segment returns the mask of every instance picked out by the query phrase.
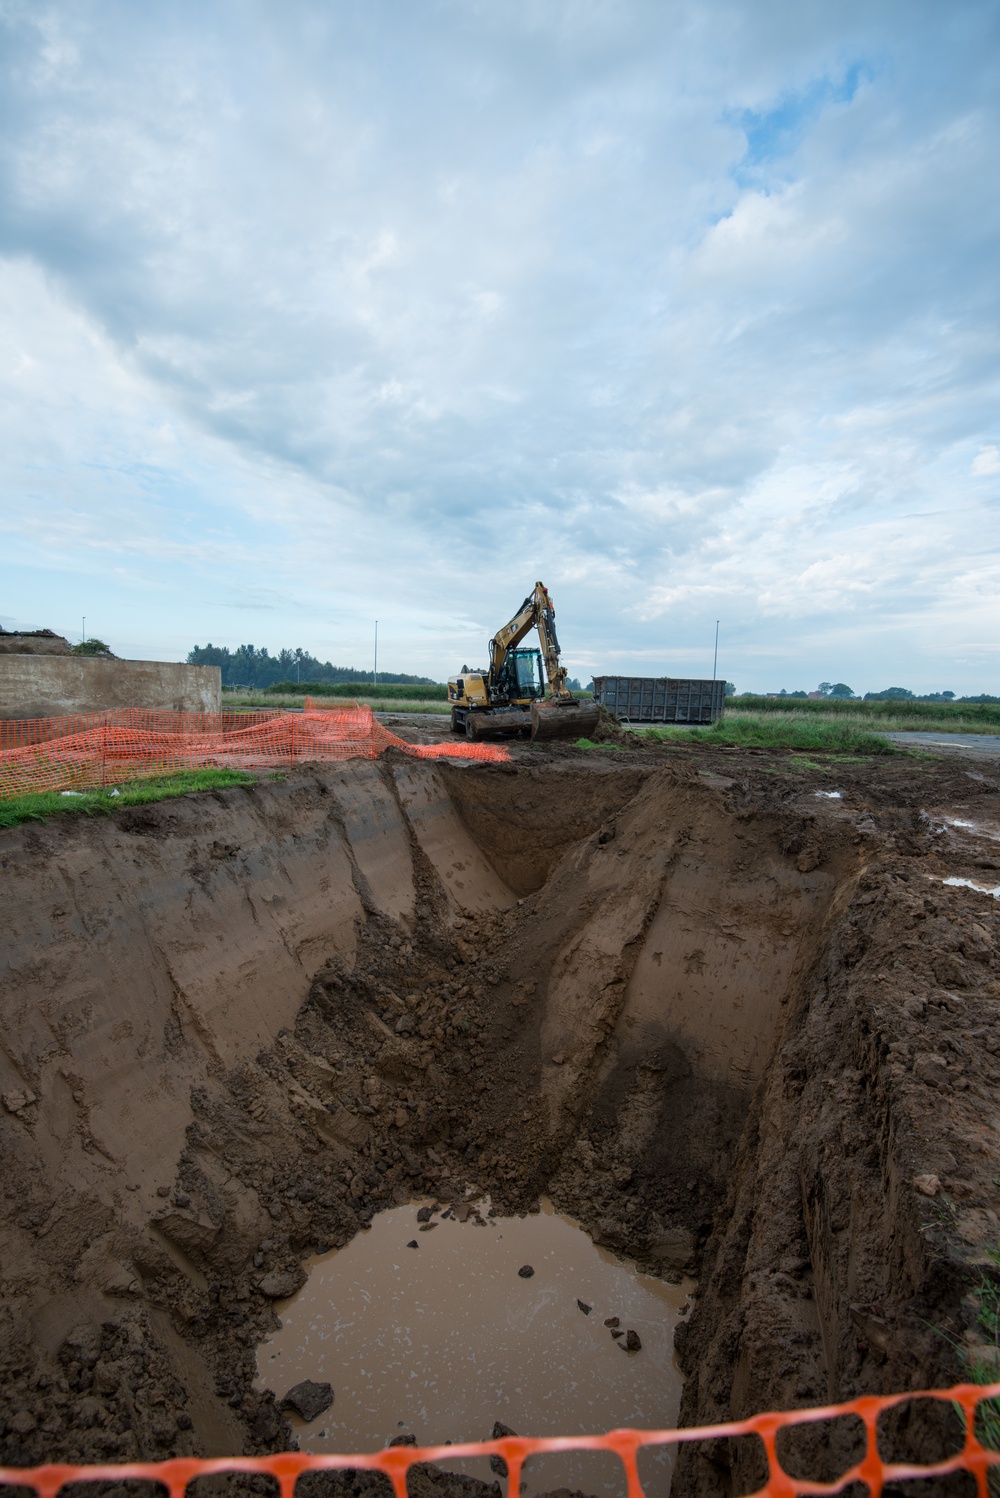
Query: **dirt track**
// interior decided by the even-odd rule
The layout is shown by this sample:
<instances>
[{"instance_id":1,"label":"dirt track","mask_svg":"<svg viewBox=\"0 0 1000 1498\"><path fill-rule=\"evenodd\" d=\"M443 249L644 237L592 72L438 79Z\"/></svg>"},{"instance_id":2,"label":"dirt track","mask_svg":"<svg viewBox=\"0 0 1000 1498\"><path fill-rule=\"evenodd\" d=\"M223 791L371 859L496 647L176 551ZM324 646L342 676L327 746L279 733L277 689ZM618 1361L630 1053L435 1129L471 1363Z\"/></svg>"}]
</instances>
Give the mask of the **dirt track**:
<instances>
[{"instance_id":1,"label":"dirt track","mask_svg":"<svg viewBox=\"0 0 1000 1498\"><path fill-rule=\"evenodd\" d=\"M843 762L835 776L771 755L615 748L587 753L516 748L512 767L457 768L386 757L91 820L23 827L0 836L9 953L1 987L4 1196L0 1226L4 1462L279 1449L289 1432L271 1397L253 1392L254 1350L309 1250L347 1241L382 1205L426 1190L449 1199L475 1184L515 1211L544 1189L603 1241L669 1276L698 1270L702 1295L683 1339L686 1423L954 1378L960 1366L951 1342L975 1336L970 1290L997 1235L1000 902L940 878L1000 885L1000 781L959 761ZM681 1461L678 1491L721 1493L751 1476L719 1445Z\"/></svg>"}]
</instances>

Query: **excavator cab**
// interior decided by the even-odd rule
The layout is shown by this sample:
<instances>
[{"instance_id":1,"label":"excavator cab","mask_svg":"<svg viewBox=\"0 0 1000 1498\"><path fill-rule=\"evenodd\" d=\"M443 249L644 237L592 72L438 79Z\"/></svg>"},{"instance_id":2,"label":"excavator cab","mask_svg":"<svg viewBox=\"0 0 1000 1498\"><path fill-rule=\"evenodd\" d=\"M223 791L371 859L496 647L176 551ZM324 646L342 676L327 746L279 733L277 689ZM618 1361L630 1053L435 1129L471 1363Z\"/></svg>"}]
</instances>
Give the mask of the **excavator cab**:
<instances>
[{"instance_id":1,"label":"excavator cab","mask_svg":"<svg viewBox=\"0 0 1000 1498\"><path fill-rule=\"evenodd\" d=\"M507 651L501 675L502 691L510 702L527 702L544 699L545 693L545 681L541 653L539 649L520 648Z\"/></svg>"}]
</instances>

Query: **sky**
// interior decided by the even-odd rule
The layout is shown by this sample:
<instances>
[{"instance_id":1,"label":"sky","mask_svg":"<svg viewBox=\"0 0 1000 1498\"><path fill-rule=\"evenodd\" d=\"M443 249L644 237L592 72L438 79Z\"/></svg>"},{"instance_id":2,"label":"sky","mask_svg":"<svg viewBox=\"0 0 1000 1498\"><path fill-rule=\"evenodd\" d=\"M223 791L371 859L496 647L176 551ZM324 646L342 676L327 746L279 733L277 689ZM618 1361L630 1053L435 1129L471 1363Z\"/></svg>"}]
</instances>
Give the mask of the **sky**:
<instances>
[{"instance_id":1,"label":"sky","mask_svg":"<svg viewBox=\"0 0 1000 1498\"><path fill-rule=\"evenodd\" d=\"M569 673L710 676L719 620L718 672L743 690L812 689L820 682L1000 693L1000 5L990 0L502 0L179 0L149 7L130 0L0 1L0 625L100 636L122 657L179 660L196 644L299 646L341 665L370 666L377 618L380 667L438 678L486 662L486 643L540 578L550 589Z\"/></svg>"}]
</instances>

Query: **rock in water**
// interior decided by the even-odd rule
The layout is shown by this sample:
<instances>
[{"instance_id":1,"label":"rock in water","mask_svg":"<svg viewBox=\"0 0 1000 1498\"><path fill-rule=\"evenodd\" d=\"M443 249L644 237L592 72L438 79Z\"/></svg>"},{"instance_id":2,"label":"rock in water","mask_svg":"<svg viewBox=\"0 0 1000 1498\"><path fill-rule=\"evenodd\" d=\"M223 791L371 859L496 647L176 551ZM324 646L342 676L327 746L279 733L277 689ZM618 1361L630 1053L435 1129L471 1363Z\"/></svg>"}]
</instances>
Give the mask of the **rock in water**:
<instances>
[{"instance_id":1,"label":"rock in water","mask_svg":"<svg viewBox=\"0 0 1000 1498\"><path fill-rule=\"evenodd\" d=\"M612 1329L611 1334L612 1338L617 1340L624 1336L624 1333L620 1330L616 1329Z\"/></svg>"},{"instance_id":2,"label":"rock in water","mask_svg":"<svg viewBox=\"0 0 1000 1498\"><path fill-rule=\"evenodd\" d=\"M531 1265L525 1264L518 1271L519 1277L526 1279L532 1277L535 1271Z\"/></svg>"},{"instance_id":3,"label":"rock in water","mask_svg":"<svg viewBox=\"0 0 1000 1498\"><path fill-rule=\"evenodd\" d=\"M624 1347L627 1352L636 1352L640 1350L642 1345L639 1335L632 1329L628 1329L624 1343Z\"/></svg>"},{"instance_id":4,"label":"rock in water","mask_svg":"<svg viewBox=\"0 0 1000 1498\"><path fill-rule=\"evenodd\" d=\"M433 1209L427 1205L419 1209L417 1213L417 1219L418 1223L425 1223L429 1222L433 1214Z\"/></svg>"},{"instance_id":5,"label":"rock in water","mask_svg":"<svg viewBox=\"0 0 1000 1498\"><path fill-rule=\"evenodd\" d=\"M508 1472L507 1465L502 1457L494 1455L489 1458L490 1469L493 1473L503 1478L507 1478ZM491 1439L495 1440L505 1437L516 1436L516 1431L499 1421L495 1421L493 1429Z\"/></svg>"},{"instance_id":6,"label":"rock in water","mask_svg":"<svg viewBox=\"0 0 1000 1498\"><path fill-rule=\"evenodd\" d=\"M334 1391L330 1383L319 1383L307 1379L293 1386L286 1394L280 1404L280 1409L291 1409L307 1422L311 1422L332 1405L334 1398Z\"/></svg>"},{"instance_id":7,"label":"rock in water","mask_svg":"<svg viewBox=\"0 0 1000 1498\"><path fill-rule=\"evenodd\" d=\"M303 1286L306 1280L306 1273L299 1264L292 1268L273 1271L263 1277L258 1284L258 1288L264 1296L270 1299L283 1299L292 1296Z\"/></svg>"},{"instance_id":8,"label":"rock in water","mask_svg":"<svg viewBox=\"0 0 1000 1498\"><path fill-rule=\"evenodd\" d=\"M593 1307L578 1298L577 1300L577 1304L579 1308L584 1314L589 1316Z\"/></svg>"},{"instance_id":9,"label":"rock in water","mask_svg":"<svg viewBox=\"0 0 1000 1498\"><path fill-rule=\"evenodd\" d=\"M417 1240L409 1240L406 1246L409 1248L415 1249L419 1247Z\"/></svg>"},{"instance_id":10,"label":"rock in water","mask_svg":"<svg viewBox=\"0 0 1000 1498\"><path fill-rule=\"evenodd\" d=\"M617 1327L620 1325L620 1318L616 1316L613 1316L606 1319L603 1324L608 1328Z\"/></svg>"}]
</instances>

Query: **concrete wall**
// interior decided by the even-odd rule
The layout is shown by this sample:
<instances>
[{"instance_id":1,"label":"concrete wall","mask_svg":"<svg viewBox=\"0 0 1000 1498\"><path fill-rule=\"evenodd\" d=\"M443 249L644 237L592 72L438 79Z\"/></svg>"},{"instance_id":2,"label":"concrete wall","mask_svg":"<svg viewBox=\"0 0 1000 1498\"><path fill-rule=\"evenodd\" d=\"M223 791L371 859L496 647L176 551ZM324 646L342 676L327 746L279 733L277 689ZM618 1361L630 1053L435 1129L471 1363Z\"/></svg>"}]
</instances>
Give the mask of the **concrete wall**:
<instances>
[{"instance_id":1,"label":"concrete wall","mask_svg":"<svg viewBox=\"0 0 1000 1498\"><path fill-rule=\"evenodd\" d=\"M0 719L50 717L115 708L133 707L216 712L221 709L221 673L219 667L92 657L24 654L20 655L0 655Z\"/></svg>"}]
</instances>

